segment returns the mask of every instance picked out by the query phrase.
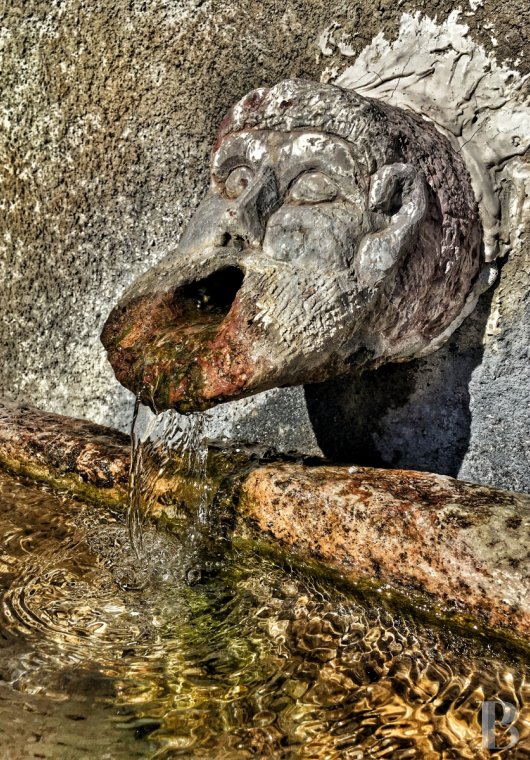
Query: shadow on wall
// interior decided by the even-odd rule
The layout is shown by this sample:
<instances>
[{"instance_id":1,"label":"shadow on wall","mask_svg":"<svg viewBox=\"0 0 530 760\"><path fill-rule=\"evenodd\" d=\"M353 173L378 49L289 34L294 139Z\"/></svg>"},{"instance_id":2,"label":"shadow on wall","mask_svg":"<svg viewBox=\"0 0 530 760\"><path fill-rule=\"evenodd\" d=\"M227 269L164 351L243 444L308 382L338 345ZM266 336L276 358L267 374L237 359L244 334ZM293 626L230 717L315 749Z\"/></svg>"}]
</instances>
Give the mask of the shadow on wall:
<instances>
[{"instance_id":1,"label":"shadow on wall","mask_svg":"<svg viewBox=\"0 0 530 760\"><path fill-rule=\"evenodd\" d=\"M469 385L473 371L481 364L484 351L483 340L494 292L493 288L482 296L474 312L439 351L428 357L401 364L390 364L358 376L351 375L323 383L305 386L305 395L309 414L318 443L325 455L335 461L355 463L359 465L423 470L457 476L470 442L471 416Z\"/></svg>"}]
</instances>

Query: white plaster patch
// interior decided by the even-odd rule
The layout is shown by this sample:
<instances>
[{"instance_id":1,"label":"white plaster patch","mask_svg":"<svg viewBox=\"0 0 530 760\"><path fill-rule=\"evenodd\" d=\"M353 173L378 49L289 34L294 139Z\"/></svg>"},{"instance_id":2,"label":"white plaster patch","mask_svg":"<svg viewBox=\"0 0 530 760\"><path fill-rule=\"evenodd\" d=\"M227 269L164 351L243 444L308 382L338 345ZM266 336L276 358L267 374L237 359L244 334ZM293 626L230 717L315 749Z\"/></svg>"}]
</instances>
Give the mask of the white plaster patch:
<instances>
[{"instance_id":1,"label":"white plaster patch","mask_svg":"<svg viewBox=\"0 0 530 760\"><path fill-rule=\"evenodd\" d=\"M520 247L523 228L530 215L530 165L520 157L530 148L530 106L527 86L529 79L515 70L499 63L469 36L469 27L459 21L459 11L454 11L442 24L418 13L402 15L398 38L390 43L381 32L340 75L332 68L324 71L322 80L419 113L433 122L446 134L463 157L470 172L483 223L486 261L490 261ZM325 55L332 55L339 25L335 24L320 35L320 50Z\"/></svg>"},{"instance_id":2,"label":"white plaster patch","mask_svg":"<svg viewBox=\"0 0 530 760\"><path fill-rule=\"evenodd\" d=\"M352 36L344 33L339 38L334 33L340 29L340 25L335 23L322 32L319 38L319 48L324 55L331 55L334 51L334 47L337 47L342 55L349 57L355 56L355 49L348 41Z\"/></svg>"}]
</instances>

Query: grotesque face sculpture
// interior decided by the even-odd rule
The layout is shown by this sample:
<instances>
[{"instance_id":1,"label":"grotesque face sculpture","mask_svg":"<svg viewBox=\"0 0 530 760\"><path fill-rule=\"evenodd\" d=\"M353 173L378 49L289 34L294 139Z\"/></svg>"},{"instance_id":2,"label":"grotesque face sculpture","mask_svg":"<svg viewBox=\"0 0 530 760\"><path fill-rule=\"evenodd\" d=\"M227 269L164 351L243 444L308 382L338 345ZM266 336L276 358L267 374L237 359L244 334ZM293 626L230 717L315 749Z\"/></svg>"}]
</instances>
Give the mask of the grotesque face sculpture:
<instances>
[{"instance_id":1,"label":"grotesque face sculpture","mask_svg":"<svg viewBox=\"0 0 530 760\"><path fill-rule=\"evenodd\" d=\"M274 387L321 381L345 372L412 358L432 351L452 332L469 302L481 263L481 237L478 216L467 170L445 137L420 117L332 86L296 80L252 92L236 105L224 120L212 155L210 188L173 253L131 287L108 319L102 338L118 380L154 407L192 411Z\"/></svg>"}]
</instances>

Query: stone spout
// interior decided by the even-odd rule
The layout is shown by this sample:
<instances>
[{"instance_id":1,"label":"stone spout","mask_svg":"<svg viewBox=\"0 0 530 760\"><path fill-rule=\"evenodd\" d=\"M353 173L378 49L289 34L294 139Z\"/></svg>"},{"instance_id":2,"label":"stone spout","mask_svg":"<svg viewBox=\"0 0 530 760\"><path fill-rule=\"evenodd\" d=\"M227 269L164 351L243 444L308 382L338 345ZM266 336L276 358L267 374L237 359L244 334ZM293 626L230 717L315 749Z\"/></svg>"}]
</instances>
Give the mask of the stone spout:
<instances>
[{"instance_id":1,"label":"stone spout","mask_svg":"<svg viewBox=\"0 0 530 760\"><path fill-rule=\"evenodd\" d=\"M153 407L193 411L275 387L322 381L339 374L376 367L385 362L412 359L437 349L473 307L482 286L482 234L467 168L447 138L421 117L333 86L295 80L250 93L224 118L212 155L210 188L173 253L133 284L112 312L101 336L118 380Z\"/></svg>"}]
</instances>

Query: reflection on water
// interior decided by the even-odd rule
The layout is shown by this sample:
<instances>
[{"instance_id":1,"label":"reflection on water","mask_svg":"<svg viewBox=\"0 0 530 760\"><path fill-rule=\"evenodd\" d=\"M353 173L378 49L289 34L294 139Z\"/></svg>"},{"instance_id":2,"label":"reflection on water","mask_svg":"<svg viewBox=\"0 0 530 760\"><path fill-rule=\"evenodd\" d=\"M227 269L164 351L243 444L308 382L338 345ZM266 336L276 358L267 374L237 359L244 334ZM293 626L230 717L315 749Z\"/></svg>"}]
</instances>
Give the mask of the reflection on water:
<instances>
[{"instance_id":1,"label":"reflection on water","mask_svg":"<svg viewBox=\"0 0 530 760\"><path fill-rule=\"evenodd\" d=\"M1 475L0 480L0 624L0 756L8 760L90 758L202 758L206 760L250 758L490 758L481 745L480 714L483 700L498 697L517 705L520 742L506 757L530 757L530 692L526 662L486 650L481 643L454 638L449 632L422 627L404 616L391 615L382 605L363 603L303 571L287 571L272 561L235 550L228 551L216 574L191 587L184 582L189 559L176 538L144 529L144 560L139 562L129 545L127 526L118 518Z\"/></svg>"}]
</instances>

